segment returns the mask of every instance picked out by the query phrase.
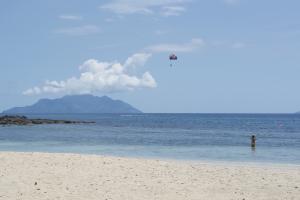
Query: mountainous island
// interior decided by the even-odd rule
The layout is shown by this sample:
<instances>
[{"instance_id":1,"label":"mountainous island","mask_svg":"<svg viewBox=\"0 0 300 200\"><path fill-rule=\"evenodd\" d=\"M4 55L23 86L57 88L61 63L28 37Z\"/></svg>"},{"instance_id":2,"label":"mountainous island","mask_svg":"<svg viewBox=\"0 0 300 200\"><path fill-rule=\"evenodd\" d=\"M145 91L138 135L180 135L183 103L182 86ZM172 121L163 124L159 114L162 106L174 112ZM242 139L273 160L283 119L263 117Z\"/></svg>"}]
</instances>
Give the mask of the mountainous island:
<instances>
[{"instance_id":1,"label":"mountainous island","mask_svg":"<svg viewBox=\"0 0 300 200\"><path fill-rule=\"evenodd\" d=\"M11 115L12 114L60 114L65 113L70 114L91 113L95 114L108 113L141 113L141 111L126 103L120 100L114 100L106 96L101 97L90 95L69 95L61 98L55 99L41 99L36 103L30 106L21 107L17 107L13 108L3 111L3 114Z\"/></svg>"}]
</instances>

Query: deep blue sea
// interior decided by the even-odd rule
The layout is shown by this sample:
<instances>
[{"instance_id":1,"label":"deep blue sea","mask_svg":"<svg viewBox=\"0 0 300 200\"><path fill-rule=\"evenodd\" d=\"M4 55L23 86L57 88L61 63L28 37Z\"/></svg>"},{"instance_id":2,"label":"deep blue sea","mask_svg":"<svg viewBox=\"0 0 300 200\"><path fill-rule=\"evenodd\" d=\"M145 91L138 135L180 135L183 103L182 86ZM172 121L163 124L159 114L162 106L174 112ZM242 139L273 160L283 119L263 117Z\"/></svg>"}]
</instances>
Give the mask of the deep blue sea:
<instances>
[{"instance_id":1,"label":"deep blue sea","mask_svg":"<svg viewBox=\"0 0 300 200\"><path fill-rule=\"evenodd\" d=\"M61 119L95 121L95 124L12 126L6 126L0 127L0 151L14 151L63 152L120 156L189 160L214 161L252 162L269 163L300 164L300 115L292 114L99 114L60 114L58 115L26 115L31 118ZM250 148L250 137L254 133L257 138L257 145L255 149Z\"/></svg>"}]
</instances>

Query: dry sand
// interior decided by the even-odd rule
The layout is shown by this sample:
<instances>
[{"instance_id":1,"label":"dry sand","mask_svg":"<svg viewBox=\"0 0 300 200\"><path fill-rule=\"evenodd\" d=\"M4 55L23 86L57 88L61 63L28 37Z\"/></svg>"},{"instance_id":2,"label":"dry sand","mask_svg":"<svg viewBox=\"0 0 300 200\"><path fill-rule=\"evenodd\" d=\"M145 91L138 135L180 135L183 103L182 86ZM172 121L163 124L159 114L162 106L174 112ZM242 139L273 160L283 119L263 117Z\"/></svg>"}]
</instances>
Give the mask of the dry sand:
<instances>
[{"instance_id":1,"label":"dry sand","mask_svg":"<svg viewBox=\"0 0 300 200\"><path fill-rule=\"evenodd\" d=\"M209 163L205 164L176 161L166 161L138 159L110 157L90 155L34 153L16 153L0 152L0 200L42 200L47 199L52 200L56 199L71 200L108 200L112 199L117 200L187 200L191 199L196 200L234 199L267 200L300 199L300 166L267 166L224 164Z\"/></svg>"}]
</instances>

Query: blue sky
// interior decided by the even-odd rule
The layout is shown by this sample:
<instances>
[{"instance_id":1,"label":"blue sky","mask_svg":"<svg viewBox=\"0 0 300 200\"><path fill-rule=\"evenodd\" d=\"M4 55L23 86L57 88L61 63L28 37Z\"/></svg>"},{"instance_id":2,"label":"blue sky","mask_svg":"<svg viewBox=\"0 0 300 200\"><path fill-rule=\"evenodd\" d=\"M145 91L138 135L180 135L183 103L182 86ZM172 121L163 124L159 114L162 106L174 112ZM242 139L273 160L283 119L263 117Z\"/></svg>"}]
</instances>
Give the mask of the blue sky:
<instances>
[{"instance_id":1,"label":"blue sky","mask_svg":"<svg viewBox=\"0 0 300 200\"><path fill-rule=\"evenodd\" d=\"M31 104L41 98L54 98L69 94L92 93L96 95L105 95L126 101L145 112L154 112L255 113L277 113L294 112L300 110L300 95L299 91L300 81L300 41L300 2L296 0L277 1L269 0L262 1L256 0L116 0L109 1L93 0L86 1L80 0L29 0L25 1L3 0L0 7L0 54L0 111L11 107ZM178 60L170 68L169 53L176 53Z\"/></svg>"}]
</instances>

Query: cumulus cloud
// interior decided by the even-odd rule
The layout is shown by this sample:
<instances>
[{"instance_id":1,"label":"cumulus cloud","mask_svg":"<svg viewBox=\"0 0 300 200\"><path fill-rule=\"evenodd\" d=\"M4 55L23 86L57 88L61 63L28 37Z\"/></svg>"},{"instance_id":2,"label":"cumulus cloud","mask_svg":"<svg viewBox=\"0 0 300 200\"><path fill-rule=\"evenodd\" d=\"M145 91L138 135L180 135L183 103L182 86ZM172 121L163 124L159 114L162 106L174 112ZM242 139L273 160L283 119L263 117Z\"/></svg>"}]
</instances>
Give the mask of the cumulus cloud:
<instances>
[{"instance_id":1,"label":"cumulus cloud","mask_svg":"<svg viewBox=\"0 0 300 200\"><path fill-rule=\"evenodd\" d=\"M94 34L101 32L101 30L98 26L92 25L83 25L85 26L72 27L59 29L55 31L55 33L68 35L73 36L80 36Z\"/></svg>"},{"instance_id":2,"label":"cumulus cloud","mask_svg":"<svg viewBox=\"0 0 300 200\"><path fill-rule=\"evenodd\" d=\"M147 51L159 53L164 52L191 52L205 45L205 43L203 39L199 38L194 38L189 42L181 44L174 44L166 43L153 45L146 48Z\"/></svg>"},{"instance_id":3,"label":"cumulus cloud","mask_svg":"<svg viewBox=\"0 0 300 200\"><path fill-rule=\"evenodd\" d=\"M184 11L185 11L185 9L182 5L192 0L114 0L111 2L100 6L101 9L107 10L117 14L151 14L155 13L159 10L164 11L161 13L165 13L166 16L174 15L178 15Z\"/></svg>"},{"instance_id":4,"label":"cumulus cloud","mask_svg":"<svg viewBox=\"0 0 300 200\"><path fill-rule=\"evenodd\" d=\"M25 95L35 95L47 93L81 94L89 93L102 92L113 92L133 90L139 88L155 88L157 85L155 80L151 74L147 71L143 73L140 77L132 73L132 68L143 66L151 56L151 54L141 53L136 54L127 59L124 64L117 62L101 62L97 60L93 59L88 60L83 63L79 68L80 72L81 73L79 77L72 77L66 80L60 81L46 81L44 85L39 87L34 87L27 90L22 93Z\"/></svg>"},{"instance_id":5,"label":"cumulus cloud","mask_svg":"<svg viewBox=\"0 0 300 200\"><path fill-rule=\"evenodd\" d=\"M83 19L82 16L72 15L60 15L59 18L65 20L82 20Z\"/></svg>"}]
</instances>

